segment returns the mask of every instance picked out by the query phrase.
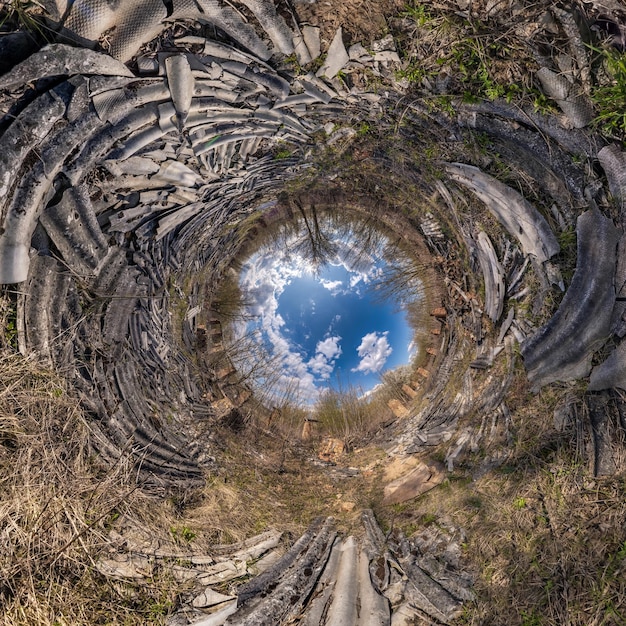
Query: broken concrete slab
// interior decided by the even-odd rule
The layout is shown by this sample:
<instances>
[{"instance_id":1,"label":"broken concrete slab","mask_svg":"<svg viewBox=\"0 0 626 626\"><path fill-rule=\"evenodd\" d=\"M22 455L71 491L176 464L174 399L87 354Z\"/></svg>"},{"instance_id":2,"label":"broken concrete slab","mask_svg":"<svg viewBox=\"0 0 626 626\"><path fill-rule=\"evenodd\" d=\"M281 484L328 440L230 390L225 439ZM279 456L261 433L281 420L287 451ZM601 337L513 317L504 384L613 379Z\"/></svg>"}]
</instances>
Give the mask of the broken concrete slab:
<instances>
[{"instance_id":1,"label":"broken concrete slab","mask_svg":"<svg viewBox=\"0 0 626 626\"><path fill-rule=\"evenodd\" d=\"M326 59L322 66L318 71L316 77L325 77L332 80L346 65L350 59L343 42L342 28L338 28L334 37L328 50Z\"/></svg>"},{"instance_id":2,"label":"broken concrete slab","mask_svg":"<svg viewBox=\"0 0 626 626\"><path fill-rule=\"evenodd\" d=\"M420 461L416 466L409 470L406 474L402 475L385 486L384 493L383 504L388 505L397 504L411 500L434 488L444 480L445 474L442 466L428 465Z\"/></svg>"}]
</instances>

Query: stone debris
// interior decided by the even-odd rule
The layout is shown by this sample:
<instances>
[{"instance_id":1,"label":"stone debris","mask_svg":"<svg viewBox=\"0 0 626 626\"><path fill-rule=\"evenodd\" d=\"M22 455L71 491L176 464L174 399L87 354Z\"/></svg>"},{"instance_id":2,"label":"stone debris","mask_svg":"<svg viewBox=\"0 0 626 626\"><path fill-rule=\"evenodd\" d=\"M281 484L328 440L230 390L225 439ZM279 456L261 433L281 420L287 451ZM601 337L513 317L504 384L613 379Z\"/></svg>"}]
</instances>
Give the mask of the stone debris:
<instances>
[{"instance_id":1,"label":"stone debris","mask_svg":"<svg viewBox=\"0 0 626 626\"><path fill-rule=\"evenodd\" d=\"M424 219L422 219L420 223L420 227L422 231L425 236L435 240L442 240L445 238L443 232L439 223L434 217L431 213L427 213Z\"/></svg>"},{"instance_id":2,"label":"stone debris","mask_svg":"<svg viewBox=\"0 0 626 626\"><path fill-rule=\"evenodd\" d=\"M609 332L615 296L614 282L618 233L611 220L603 216L597 209L586 211L577 220L577 264L575 274L558 310L549 323L522 344L522 354L529 378L537 388L554 381L574 380L588 375L591 370L591 360L594 352L605 342Z\"/></svg>"},{"instance_id":3,"label":"stone debris","mask_svg":"<svg viewBox=\"0 0 626 626\"><path fill-rule=\"evenodd\" d=\"M342 28L339 28L336 32L334 37L328 50L326 59L321 67L316 74L317 77L324 77L331 79L337 75L339 71L343 69L350 59L343 42Z\"/></svg>"},{"instance_id":4,"label":"stone debris","mask_svg":"<svg viewBox=\"0 0 626 626\"><path fill-rule=\"evenodd\" d=\"M387 505L398 504L415 498L432 489L442 482L445 476L442 468L437 468L433 466L429 466L424 463L420 463L406 474L389 483L385 486L383 504Z\"/></svg>"},{"instance_id":5,"label":"stone debris","mask_svg":"<svg viewBox=\"0 0 626 626\"><path fill-rule=\"evenodd\" d=\"M626 343L622 342L619 346L612 351L606 359L601 364L594 367L590 374L589 391L597 391L614 388L619 388L626 391Z\"/></svg>"},{"instance_id":6,"label":"stone debris","mask_svg":"<svg viewBox=\"0 0 626 626\"><path fill-rule=\"evenodd\" d=\"M287 23L271 0L244 0L244 12L213 0L140 1L78 0L56 15L64 37L78 47L49 43L0 77L0 91L13 108L4 118L0 140L0 283L18 285L18 347L68 376L90 416L94 448L103 464L130 460L140 486L157 492L201 485L212 458L199 434L219 423L237 429L245 425L252 395L225 354L222 330L208 318L206 289L190 275L218 281L241 244L238 228L276 201L285 184L309 169L313 139L324 129L328 146L341 151L359 136L360 123L395 109L403 89L392 75L400 59L391 34L378 42L353 42L346 51L341 27L324 51L319 27ZM518 341L533 386L590 377L588 404L595 473L608 475L618 468L611 412L620 408L608 389L625 389L626 269L624 154L615 144L598 149L592 133L567 129L556 119L496 102L458 105L455 120L420 109L419 99L404 106L399 130L410 143L410 133L436 125L455 141L466 131L486 133L519 168L519 174L543 189L552 206L541 211L520 193L472 164L447 162L435 183L436 193L416 220L447 296L435 311L427 367L417 370L421 380L402 389L415 406L391 399L388 406L399 420L393 455L407 455L442 445L448 472L483 445L489 452L479 472L504 460L491 449L509 438L511 417L503 399L514 367L513 342ZM276 624L295 620L315 626L359 619L367 624L410 623L418 619L449 623L470 596L468 581L458 574L457 539L447 539L448 553L432 551L436 538L384 537L370 512L364 512L365 537L338 537L330 520L319 520L285 553L279 533L270 532L236 546L214 546L208 555L142 538L110 538L116 549L102 556L98 571L117 580L146 580L170 558L172 575L195 587L177 624ZM546 95L554 98L573 128L585 128L593 114L589 100L589 56L570 12L554 6L545 19L563 36L537 75ZM576 222L577 269L555 315L538 329L535 321L552 289L564 287L558 262L559 236ZM442 479L443 470L422 464L395 477L385 490L388 503L415 498ZM330 476L353 477L359 470L330 467L343 452L344 441L333 441L321 455ZM582 173L570 155L597 156L611 191L604 199L598 171ZM194 24L165 51L150 43L174 23ZM302 66L322 56L327 55L317 74L286 72L285 56L294 55ZM450 268L453 246L465 244L469 266L460 277ZM566 407L554 413L559 429L579 419L576 410ZM206 345L206 376L197 376L198 363L189 355ZM592 359L610 339L616 347L591 371ZM364 74L385 84L376 94L367 90ZM197 24L216 26L220 39L211 39ZM615 208L617 226L595 206ZM122 63L139 53L137 74ZM482 209L491 214L482 226L473 217ZM105 42L111 54L89 50ZM478 302L481 283L485 286L484 302Z\"/></svg>"},{"instance_id":7,"label":"stone debris","mask_svg":"<svg viewBox=\"0 0 626 626\"><path fill-rule=\"evenodd\" d=\"M320 56L321 52L320 33L320 29L317 27L309 25L304 25L302 28L302 37L310 55L311 61L315 60Z\"/></svg>"},{"instance_id":8,"label":"stone debris","mask_svg":"<svg viewBox=\"0 0 626 626\"><path fill-rule=\"evenodd\" d=\"M410 412L408 408L398 399L390 399L388 402L388 406L393 412L396 417L400 419L404 418L408 416Z\"/></svg>"},{"instance_id":9,"label":"stone debris","mask_svg":"<svg viewBox=\"0 0 626 626\"><path fill-rule=\"evenodd\" d=\"M545 219L532 205L517 192L488 175L473 166L457 163L449 163L446 168L451 178L469 189L483 202L487 208L502 224L510 235L519 241L525 254L532 254L541 264L557 254L560 248L555 236Z\"/></svg>"},{"instance_id":10,"label":"stone debris","mask_svg":"<svg viewBox=\"0 0 626 626\"><path fill-rule=\"evenodd\" d=\"M395 623L402 614L408 617L428 616L446 624L459 613L463 602L472 599L471 580L460 573L459 530L442 527L434 536L432 531L426 531L414 539L407 539L400 534L385 538L371 511L365 509L362 513L364 536L340 538L333 529L332 519L319 518L276 564L262 574L234 587L233 596L219 593L209 587L194 595L187 607L168 619L168 624L215 624L240 625L287 623L297 615L301 623L316 626L355 623L357 614L362 623L374 626ZM216 609L208 615L201 609Z\"/></svg>"},{"instance_id":11,"label":"stone debris","mask_svg":"<svg viewBox=\"0 0 626 626\"><path fill-rule=\"evenodd\" d=\"M504 273L491 241L484 231L479 232L476 240L477 244L476 248L483 275L485 288L485 312L492 322L497 322L502 314L504 303L505 292Z\"/></svg>"},{"instance_id":12,"label":"stone debris","mask_svg":"<svg viewBox=\"0 0 626 626\"><path fill-rule=\"evenodd\" d=\"M590 100L581 87L571 82L565 77L545 67L541 67L536 74L541 83L543 91L551 98L555 100L571 124L575 128L583 128L591 122L594 116L593 106Z\"/></svg>"},{"instance_id":13,"label":"stone debris","mask_svg":"<svg viewBox=\"0 0 626 626\"><path fill-rule=\"evenodd\" d=\"M344 453L345 449L345 442L339 439L327 437L322 442L318 455L320 460L328 462L336 463Z\"/></svg>"}]
</instances>

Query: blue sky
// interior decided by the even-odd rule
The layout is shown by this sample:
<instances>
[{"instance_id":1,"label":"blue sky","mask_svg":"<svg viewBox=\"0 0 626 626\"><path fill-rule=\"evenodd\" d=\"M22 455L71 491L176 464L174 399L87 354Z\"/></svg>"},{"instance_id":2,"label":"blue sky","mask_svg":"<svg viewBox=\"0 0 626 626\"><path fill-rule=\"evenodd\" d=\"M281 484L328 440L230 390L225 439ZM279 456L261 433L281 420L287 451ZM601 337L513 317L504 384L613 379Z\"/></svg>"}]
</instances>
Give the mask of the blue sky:
<instances>
[{"instance_id":1,"label":"blue sky","mask_svg":"<svg viewBox=\"0 0 626 626\"><path fill-rule=\"evenodd\" d=\"M367 392L380 381L380 373L407 363L414 353L413 332L407 323L404 311L395 302L379 300L373 286L383 274L385 263L376 253L359 255L358 262L352 261L358 242L349 240L344 230L328 263L313 273L310 262L297 254L296 237L268 245L257 252L245 263L240 275L240 286L249 305L246 312L254 317L254 321L239 325L238 333L243 334L256 328L272 359L272 378L271 385L277 398L289 393L306 403L314 401L322 389L329 387L353 387Z\"/></svg>"}]
</instances>

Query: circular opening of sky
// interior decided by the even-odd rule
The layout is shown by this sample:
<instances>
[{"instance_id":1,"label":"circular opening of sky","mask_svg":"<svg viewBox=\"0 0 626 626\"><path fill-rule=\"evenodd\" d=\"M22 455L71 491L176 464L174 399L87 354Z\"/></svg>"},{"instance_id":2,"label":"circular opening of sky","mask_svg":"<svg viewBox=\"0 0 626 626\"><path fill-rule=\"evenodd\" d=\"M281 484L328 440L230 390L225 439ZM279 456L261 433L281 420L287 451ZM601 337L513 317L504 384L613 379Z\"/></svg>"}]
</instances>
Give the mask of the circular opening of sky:
<instances>
[{"instance_id":1,"label":"circular opening of sky","mask_svg":"<svg viewBox=\"0 0 626 626\"><path fill-rule=\"evenodd\" d=\"M231 343L240 347L233 352L235 366L249 378L251 385L273 403L284 401L313 404L324 390L356 390L359 395L367 394L378 385L384 372L410 364L420 351L413 321L419 318L415 311L422 306L422 285L414 261L368 220L311 211L279 225L242 264L239 281L243 304L242 316L233 326Z\"/></svg>"}]
</instances>

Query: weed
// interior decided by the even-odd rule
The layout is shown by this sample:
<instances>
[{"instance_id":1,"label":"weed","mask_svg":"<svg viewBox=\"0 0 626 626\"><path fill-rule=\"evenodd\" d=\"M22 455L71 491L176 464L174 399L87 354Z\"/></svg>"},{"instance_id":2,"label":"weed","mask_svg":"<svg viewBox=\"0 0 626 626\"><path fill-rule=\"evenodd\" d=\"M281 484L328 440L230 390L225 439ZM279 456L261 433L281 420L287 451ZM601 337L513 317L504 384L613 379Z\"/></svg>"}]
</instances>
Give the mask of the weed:
<instances>
[{"instance_id":1,"label":"weed","mask_svg":"<svg viewBox=\"0 0 626 626\"><path fill-rule=\"evenodd\" d=\"M284 58L284 63L292 69L297 75L301 75L304 71L302 67L299 62L295 53L294 53Z\"/></svg>"},{"instance_id":2,"label":"weed","mask_svg":"<svg viewBox=\"0 0 626 626\"><path fill-rule=\"evenodd\" d=\"M483 505L482 499L478 496L474 495L475 496L470 496L466 498L465 502L466 506L472 509L480 509L484 506Z\"/></svg>"},{"instance_id":3,"label":"weed","mask_svg":"<svg viewBox=\"0 0 626 626\"><path fill-rule=\"evenodd\" d=\"M363 120L357 129L357 135L362 137L370 133L372 129L371 124Z\"/></svg>"},{"instance_id":4,"label":"weed","mask_svg":"<svg viewBox=\"0 0 626 626\"><path fill-rule=\"evenodd\" d=\"M464 17L455 12L438 11L435 15L423 4L410 3L401 15L413 21L420 34L400 42L403 47L404 69L397 73L398 78L407 79L413 86L423 86L430 90L433 82L435 94L445 91L449 96L460 97L464 102L471 103L479 101L503 99L508 101L527 99L532 88L529 69L534 63L525 50L525 42L520 41L513 32L490 28L489 24ZM537 106L544 106L538 99Z\"/></svg>"},{"instance_id":5,"label":"weed","mask_svg":"<svg viewBox=\"0 0 626 626\"><path fill-rule=\"evenodd\" d=\"M35 0L8 0L3 8L4 12L4 16L0 15L0 27L7 23L14 23L20 28L41 35L45 38L46 30L42 24L38 15L43 8L41 4Z\"/></svg>"},{"instance_id":6,"label":"weed","mask_svg":"<svg viewBox=\"0 0 626 626\"><path fill-rule=\"evenodd\" d=\"M8 298L0 298L0 323L4 328L3 335L0 335L0 346L5 346L13 350L18 350L17 313L17 305L15 301Z\"/></svg>"},{"instance_id":7,"label":"weed","mask_svg":"<svg viewBox=\"0 0 626 626\"><path fill-rule=\"evenodd\" d=\"M534 87L533 89L529 90L529 95L531 96L533 108L535 113L540 113L548 115L559 112L553 101L547 97L544 93Z\"/></svg>"},{"instance_id":8,"label":"weed","mask_svg":"<svg viewBox=\"0 0 626 626\"><path fill-rule=\"evenodd\" d=\"M426 513L421 516L420 520L420 524L423 526L428 526L435 523L436 522L438 518L437 517L434 513Z\"/></svg>"},{"instance_id":9,"label":"weed","mask_svg":"<svg viewBox=\"0 0 626 626\"><path fill-rule=\"evenodd\" d=\"M409 3L401 13L400 16L412 19L418 27L422 27L432 21L433 17L423 4L418 4L414 1Z\"/></svg>"},{"instance_id":10,"label":"weed","mask_svg":"<svg viewBox=\"0 0 626 626\"><path fill-rule=\"evenodd\" d=\"M168 615L173 605L173 601L167 599L156 601L149 606L148 611L149 618L153 620Z\"/></svg>"},{"instance_id":11,"label":"weed","mask_svg":"<svg viewBox=\"0 0 626 626\"><path fill-rule=\"evenodd\" d=\"M3 495L0 510L0 577L2 581L2 612L0 624L20 625L52 623L63 614L62 624L124 623L129 626L145 624L150 605L161 602L160 614L168 610L164 602L175 595L172 580L153 580L149 591L130 584L125 591L114 588L99 574L96 565L103 547L109 543L108 535L121 510L127 522L159 518L166 509L140 493L132 484L130 463L124 457L107 471L95 461L88 442L92 434L76 401L69 394L56 392L63 387L61 382L35 362L14 354L0 353L0 473L3 483ZM130 610L129 593L137 598Z\"/></svg>"},{"instance_id":12,"label":"weed","mask_svg":"<svg viewBox=\"0 0 626 626\"><path fill-rule=\"evenodd\" d=\"M173 526L169 529L175 541L189 543L195 539L196 533L192 531L189 527L182 525L184 526Z\"/></svg>"},{"instance_id":13,"label":"weed","mask_svg":"<svg viewBox=\"0 0 626 626\"><path fill-rule=\"evenodd\" d=\"M593 121L593 125L606 135L620 137L623 141L626 136L626 55L612 48L597 48L589 46L601 57L607 81L593 88L591 95L592 99L599 113Z\"/></svg>"},{"instance_id":14,"label":"weed","mask_svg":"<svg viewBox=\"0 0 626 626\"><path fill-rule=\"evenodd\" d=\"M404 69L400 69L395 72L395 75L398 80L405 79L412 85L417 85L421 84L424 78L427 77L427 72L417 60L411 60Z\"/></svg>"},{"instance_id":15,"label":"weed","mask_svg":"<svg viewBox=\"0 0 626 626\"><path fill-rule=\"evenodd\" d=\"M576 245L577 239L576 232L575 228L571 227L571 228L561 231L558 236L558 241L560 246L562 250L565 249L567 250L576 249Z\"/></svg>"},{"instance_id":16,"label":"weed","mask_svg":"<svg viewBox=\"0 0 626 626\"><path fill-rule=\"evenodd\" d=\"M452 97L448 95L442 95L429 102L428 100L427 104L431 110L439 110L444 112L450 115L454 115L455 111L452 102Z\"/></svg>"},{"instance_id":17,"label":"weed","mask_svg":"<svg viewBox=\"0 0 626 626\"><path fill-rule=\"evenodd\" d=\"M292 150L287 147L282 147L278 146L274 152L274 159L278 160L289 159L292 155Z\"/></svg>"},{"instance_id":18,"label":"weed","mask_svg":"<svg viewBox=\"0 0 626 626\"><path fill-rule=\"evenodd\" d=\"M537 614L533 612L522 611L521 613L522 623L521 621L522 626L541 626L542 622L541 618Z\"/></svg>"},{"instance_id":19,"label":"weed","mask_svg":"<svg viewBox=\"0 0 626 626\"><path fill-rule=\"evenodd\" d=\"M16 323L14 319L8 319L5 325L5 339L8 345L14 348L18 347L17 346L17 332Z\"/></svg>"}]
</instances>

